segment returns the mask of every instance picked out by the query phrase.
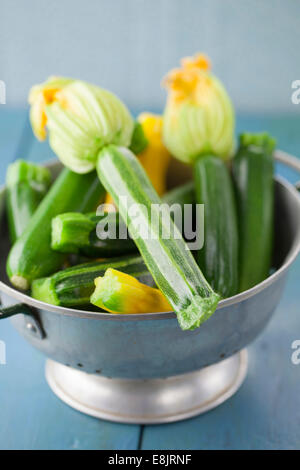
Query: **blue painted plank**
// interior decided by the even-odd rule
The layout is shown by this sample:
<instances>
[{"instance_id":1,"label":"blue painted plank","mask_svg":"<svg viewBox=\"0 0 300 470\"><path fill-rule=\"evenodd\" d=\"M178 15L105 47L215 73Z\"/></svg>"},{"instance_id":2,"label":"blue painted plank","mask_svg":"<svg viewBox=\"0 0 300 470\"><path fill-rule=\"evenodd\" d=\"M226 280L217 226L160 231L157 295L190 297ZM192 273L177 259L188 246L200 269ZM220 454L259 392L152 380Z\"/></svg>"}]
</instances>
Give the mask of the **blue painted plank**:
<instances>
[{"instance_id":1,"label":"blue painted plank","mask_svg":"<svg viewBox=\"0 0 300 470\"><path fill-rule=\"evenodd\" d=\"M4 105L0 105L0 184L4 183L7 165L16 158L23 158L23 152L26 152L26 148L18 147L18 145L21 141L22 136L27 120L27 114L26 110L13 110L8 108Z\"/></svg>"},{"instance_id":2,"label":"blue painted plank","mask_svg":"<svg viewBox=\"0 0 300 470\"><path fill-rule=\"evenodd\" d=\"M0 339L6 343L7 365L0 365L0 449L136 449L139 435L139 426L123 425L95 419L75 411L63 403L52 393L47 384L44 375L45 358L20 337L8 320L2 320L0 327Z\"/></svg>"},{"instance_id":3,"label":"blue painted plank","mask_svg":"<svg viewBox=\"0 0 300 470\"><path fill-rule=\"evenodd\" d=\"M300 419L300 366L293 365L291 361L292 350L291 345L294 340L300 339L299 318L299 295L300 257L290 271L290 277L282 300L271 322L265 331L249 348L249 371L246 380L239 391L228 401L214 410L195 418L181 422L162 426L147 426L144 431L142 449L300 449L299 423Z\"/></svg>"}]
</instances>

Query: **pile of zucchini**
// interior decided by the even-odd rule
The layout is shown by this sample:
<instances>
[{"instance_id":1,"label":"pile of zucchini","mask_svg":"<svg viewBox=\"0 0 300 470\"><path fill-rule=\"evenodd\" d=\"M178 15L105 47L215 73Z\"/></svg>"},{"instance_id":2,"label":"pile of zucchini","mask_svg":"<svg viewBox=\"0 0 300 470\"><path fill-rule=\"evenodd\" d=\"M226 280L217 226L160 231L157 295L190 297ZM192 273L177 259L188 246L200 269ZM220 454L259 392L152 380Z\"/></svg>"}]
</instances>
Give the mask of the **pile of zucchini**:
<instances>
[{"instance_id":1,"label":"pile of zucchini","mask_svg":"<svg viewBox=\"0 0 300 470\"><path fill-rule=\"evenodd\" d=\"M48 137L51 148L65 167L52 186L46 169L24 162L17 162L9 170L7 180L7 208L12 244L7 263L7 273L12 285L28 292L37 299L68 307L96 308L113 313L125 314L174 311L182 330L193 330L207 320L216 310L220 299L232 296L259 283L268 276L271 266L273 223L273 160L274 140L266 134L244 134L240 137L238 149L234 157L234 109L228 93L219 79L212 74L210 60L203 53L181 59L180 68L172 69L163 81L168 93L163 116L143 112L135 121L125 104L110 91L81 80L53 76L41 84L33 86L29 93L30 119L34 134L40 141ZM191 167L193 174L192 181L167 193L167 172L172 156ZM204 226L185 216L178 221L178 211L186 204L192 204L192 213L200 214L198 204L204 205ZM204 246L192 252L186 242L196 229L197 242L204 232Z\"/></svg>"},{"instance_id":2,"label":"pile of zucchini","mask_svg":"<svg viewBox=\"0 0 300 470\"><path fill-rule=\"evenodd\" d=\"M120 295L142 296L151 295L151 287L158 300L156 311L160 311L159 297L154 285L164 286L172 300L171 305L181 307L183 298L189 298L189 292L197 292L208 300L215 291L219 297L226 298L248 289L265 279L269 274L271 266L273 231L273 160L274 140L266 134L242 134L240 138L238 148L230 166L222 160L212 155L206 155L195 162L193 180L164 194L163 201L171 206L175 203L182 205L196 202L203 204L205 212L204 227L205 239L203 248L197 252L187 251L180 241L165 240L159 235L148 244L139 236L133 240L129 237L116 239L106 232L106 238L96 231L100 221L103 232L107 226L118 230L122 224L126 234L125 213L119 206L119 212L96 215L94 211L104 198L107 190L116 199L115 186L110 183L119 173L113 174L114 168L110 166L110 176L107 180L106 188L100 183L95 171L82 176L64 168L53 184L47 168L19 159L9 167L7 174L7 213L12 246L7 263L7 271L12 284L18 288L27 291L36 299L56 305L67 307L92 309L91 296L94 305L110 305L108 310L120 313L139 313L134 311L123 311L121 305L133 305L133 302L120 302ZM134 201L150 207L152 201L161 202L150 188L151 203L138 189L138 181L147 186L144 176L135 160L115 149L116 154L114 164L121 166L131 184L126 190ZM103 277L108 270L123 272L126 276L105 277L105 283L101 283L101 299L99 287L95 292L95 280ZM98 171L103 175L106 171L105 151L98 163ZM183 329L191 328L182 316L179 323ZM140 281L139 290L135 290L137 284L130 282L130 275ZM130 219L127 223L131 234L137 230ZM194 269L196 261L200 267L205 278ZM145 222L152 230L151 221L145 213ZM175 279L177 288L168 283L170 278ZM170 304L164 299L164 306ZM172 260L177 259L176 266Z\"/></svg>"}]
</instances>

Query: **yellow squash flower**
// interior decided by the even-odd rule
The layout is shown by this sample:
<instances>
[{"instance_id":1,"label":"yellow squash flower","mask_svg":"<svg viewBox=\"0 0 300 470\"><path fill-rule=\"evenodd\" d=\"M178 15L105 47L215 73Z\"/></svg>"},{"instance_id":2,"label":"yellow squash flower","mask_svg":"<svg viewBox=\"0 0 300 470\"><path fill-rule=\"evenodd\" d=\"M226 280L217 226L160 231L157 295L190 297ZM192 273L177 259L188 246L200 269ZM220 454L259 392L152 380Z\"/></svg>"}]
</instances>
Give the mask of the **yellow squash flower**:
<instances>
[{"instance_id":1,"label":"yellow squash flower","mask_svg":"<svg viewBox=\"0 0 300 470\"><path fill-rule=\"evenodd\" d=\"M163 134L164 142L170 153L180 160L190 163L203 154L211 153L226 159L230 157L233 149L234 141L234 113L231 101L222 83L211 73L209 60L202 53L192 57L184 58L181 62L181 67L173 70L168 74L163 83L168 91L167 103L164 113Z\"/></svg>"},{"instance_id":2,"label":"yellow squash flower","mask_svg":"<svg viewBox=\"0 0 300 470\"><path fill-rule=\"evenodd\" d=\"M140 282L132 276L114 269L110 268L106 270L104 277L95 278L95 284L96 288L91 297L91 303L99 307L112 313L128 314L149 313L172 311L171 306L159 289L150 287Z\"/></svg>"},{"instance_id":3,"label":"yellow squash flower","mask_svg":"<svg viewBox=\"0 0 300 470\"><path fill-rule=\"evenodd\" d=\"M80 80L75 80L59 77L50 77L45 83L32 87L29 96L29 102L31 106L30 117L33 132L39 140L45 140L48 129L50 146L64 164L76 173L86 173L95 168L98 153L105 145L112 144L127 147L130 143L133 130L134 122L127 108L115 95L108 91Z\"/></svg>"}]
</instances>

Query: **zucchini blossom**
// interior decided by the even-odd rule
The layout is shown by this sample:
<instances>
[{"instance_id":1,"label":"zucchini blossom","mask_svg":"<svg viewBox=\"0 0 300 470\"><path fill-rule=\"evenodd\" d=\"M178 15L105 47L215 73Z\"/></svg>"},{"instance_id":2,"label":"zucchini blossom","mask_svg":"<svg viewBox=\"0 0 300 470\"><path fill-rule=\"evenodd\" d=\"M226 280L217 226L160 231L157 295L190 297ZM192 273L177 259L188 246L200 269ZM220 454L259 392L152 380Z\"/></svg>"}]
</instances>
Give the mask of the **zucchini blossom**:
<instances>
[{"instance_id":1,"label":"zucchini blossom","mask_svg":"<svg viewBox=\"0 0 300 470\"><path fill-rule=\"evenodd\" d=\"M44 83L33 87L29 93L30 113L30 120L34 134L40 140L45 140L47 135L46 128L48 129L50 146L64 164L73 171L79 173L86 173L95 168L98 153L105 145L112 144L126 147L130 144L134 126L134 122L127 108L113 93L80 80L75 80L59 77L51 77Z\"/></svg>"},{"instance_id":2,"label":"zucchini blossom","mask_svg":"<svg viewBox=\"0 0 300 470\"><path fill-rule=\"evenodd\" d=\"M234 143L234 113L231 101L222 83L210 71L210 63L207 57L202 54L182 59L180 68L171 70L162 83L168 89L168 96L164 114L164 121L163 134L164 142L170 153L180 160L187 163L193 163L199 156L210 153L225 159L230 158Z\"/></svg>"},{"instance_id":3,"label":"zucchini blossom","mask_svg":"<svg viewBox=\"0 0 300 470\"><path fill-rule=\"evenodd\" d=\"M126 273L110 268L106 270L104 277L95 278L95 284L96 288L91 297L91 303L99 307L112 313L128 314L166 312L171 311L172 307L159 289L147 286L139 281L134 277Z\"/></svg>"}]
</instances>

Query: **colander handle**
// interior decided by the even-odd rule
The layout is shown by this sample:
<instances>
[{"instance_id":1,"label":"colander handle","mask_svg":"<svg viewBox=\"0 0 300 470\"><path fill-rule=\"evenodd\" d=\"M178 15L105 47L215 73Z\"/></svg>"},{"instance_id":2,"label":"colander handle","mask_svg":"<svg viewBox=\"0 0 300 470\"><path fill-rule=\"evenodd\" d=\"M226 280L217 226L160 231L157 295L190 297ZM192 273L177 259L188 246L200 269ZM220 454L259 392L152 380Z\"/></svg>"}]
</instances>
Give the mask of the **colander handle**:
<instances>
[{"instance_id":1,"label":"colander handle","mask_svg":"<svg viewBox=\"0 0 300 470\"><path fill-rule=\"evenodd\" d=\"M36 310L25 304L21 303L20 304L16 304L8 307L4 307L0 306L0 320L14 316L19 314L23 314L24 316L26 328L29 334L36 337L36 338L43 339L46 337L45 332L40 321L39 314L35 311Z\"/></svg>"},{"instance_id":2,"label":"colander handle","mask_svg":"<svg viewBox=\"0 0 300 470\"><path fill-rule=\"evenodd\" d=\"M290 155L280 150L276 150L274 156L276 161L280 162L286 165L300 173L300 160L296 157ZM295 188L300 191L300 180L294 184Z\"/></svg>"}]
</instances>

